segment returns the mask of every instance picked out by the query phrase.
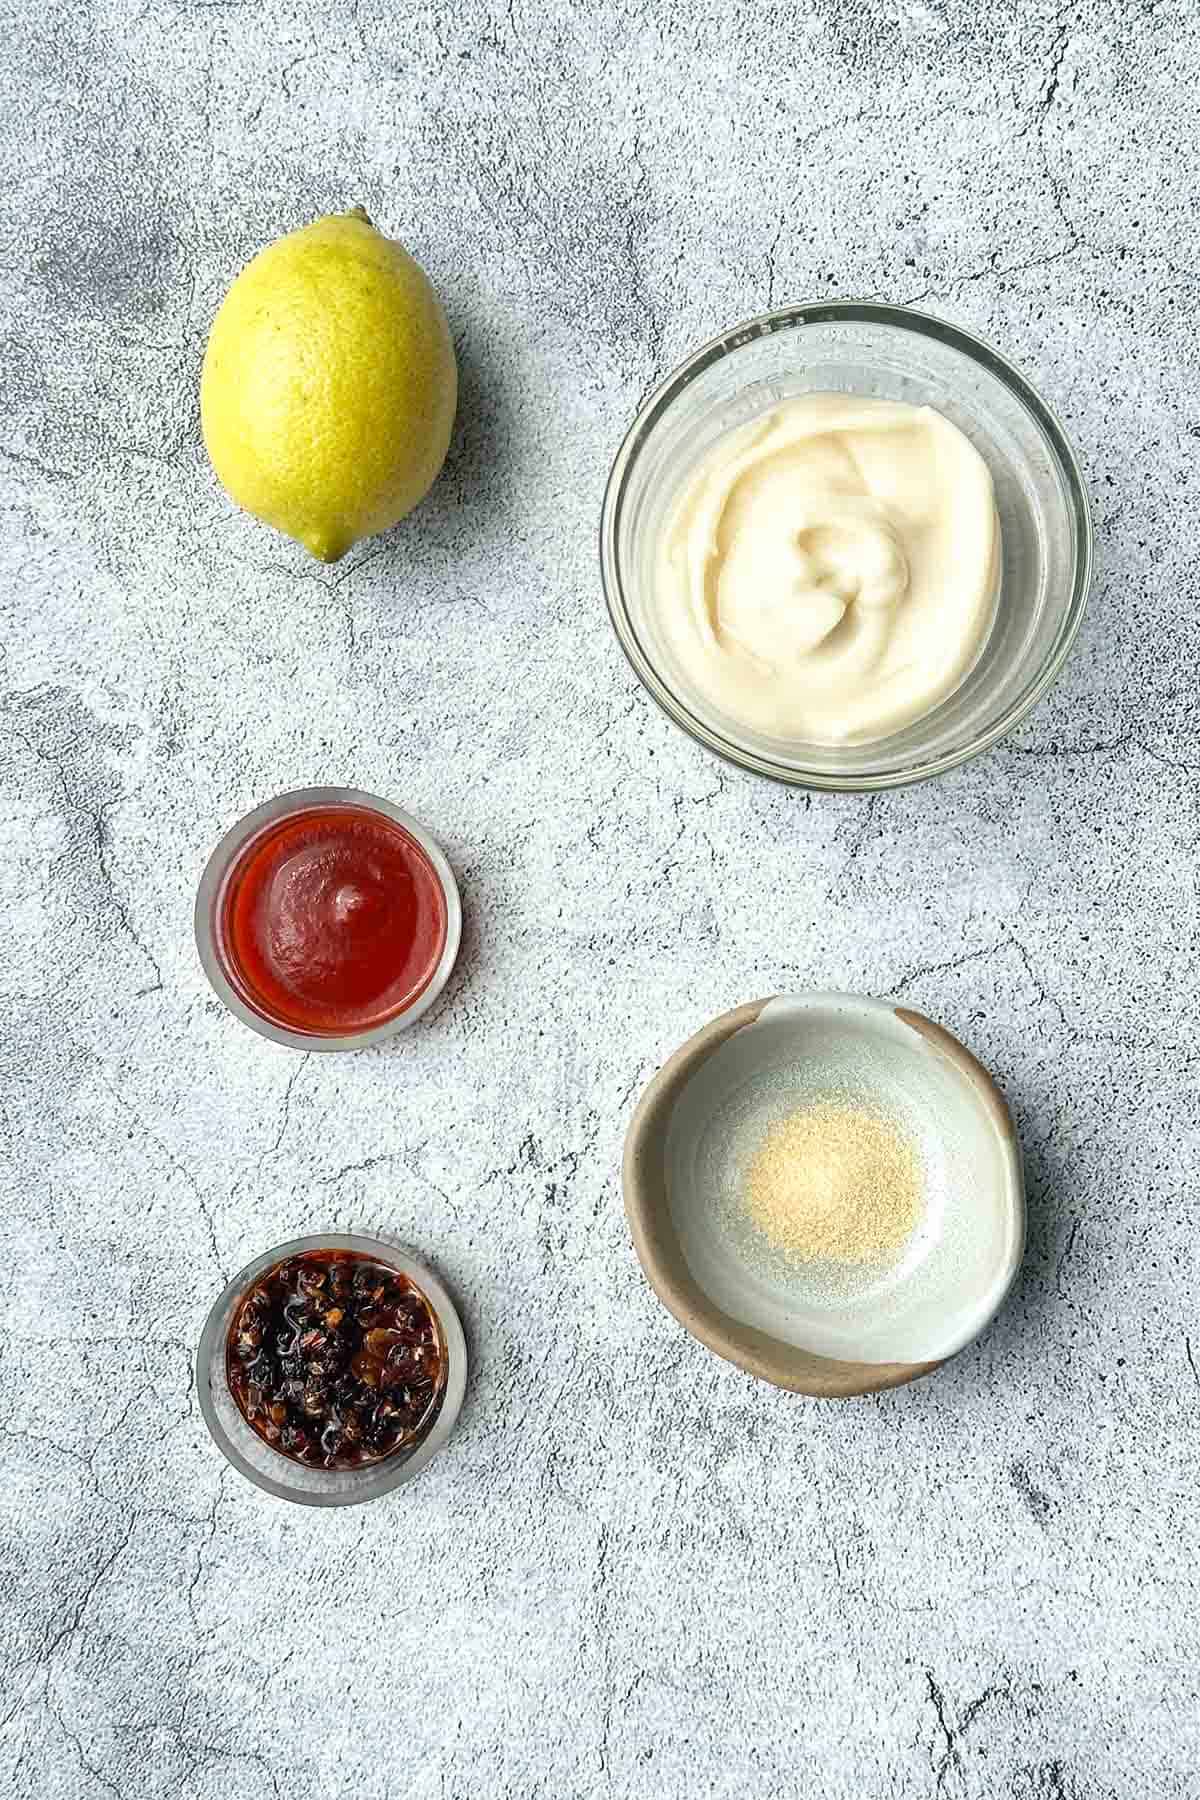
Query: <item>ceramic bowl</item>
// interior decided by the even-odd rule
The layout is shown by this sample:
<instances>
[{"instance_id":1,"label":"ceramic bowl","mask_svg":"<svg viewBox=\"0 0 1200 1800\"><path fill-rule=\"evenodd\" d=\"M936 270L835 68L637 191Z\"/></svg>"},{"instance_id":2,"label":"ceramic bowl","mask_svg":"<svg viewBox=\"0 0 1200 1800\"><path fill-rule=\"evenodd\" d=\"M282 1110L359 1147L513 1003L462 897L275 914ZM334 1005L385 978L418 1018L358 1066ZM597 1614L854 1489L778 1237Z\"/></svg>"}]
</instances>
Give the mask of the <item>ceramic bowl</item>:
<instances>
[{"instance_id":1,"label":"ceramic bowl","mask_svg":"<svg viewBox=\"0 0 1200 1800\"><path fill-rule=\"evenodd\" d=\"M629 1127L622 1169L626 1207L637 1255L656 1294L686 1329L720 1356L779 1387L823 1397L856 1395L899 1385L931 1371L975 1337L998 1312L1024 1251L1025 1209L1019 1144L1009 1110L991 1075L949 1031L902 1005L844 994L808 993L754 1002L719 1016L684 1044L647 1086ZM862 1265L830 1282L828 1267L790 1263L749 1225L738 1200L746 1163L774 1123L805 1102L835 1096L891 1117L917 1147L926 1198L922 1218L899 1255L885 1265Z\"/></svg>"}]
</instances>

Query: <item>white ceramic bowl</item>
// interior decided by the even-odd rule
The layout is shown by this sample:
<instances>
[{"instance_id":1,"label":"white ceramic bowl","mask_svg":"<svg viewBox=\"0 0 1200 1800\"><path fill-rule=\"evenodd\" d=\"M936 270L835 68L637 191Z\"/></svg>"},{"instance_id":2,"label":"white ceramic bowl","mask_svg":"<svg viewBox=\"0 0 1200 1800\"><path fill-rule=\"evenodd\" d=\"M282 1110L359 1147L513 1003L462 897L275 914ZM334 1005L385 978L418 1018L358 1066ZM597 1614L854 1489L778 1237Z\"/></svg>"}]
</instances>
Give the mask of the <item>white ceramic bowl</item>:
<instances>
[{"instance_id":1,"label":"white ceramic bowl","mask_svg":"<svg viewBox=\"0 0 1200 1800\"><path fill-rule=\"evenodd\" d=\"M1024 1243L1025 1211L1019 1146L1009 1111L991 1076L951 1034L921 1015L889 1002L841 994L810 993L753 1003L719 1017L682 1047L648 1086L630 1127L625 1158L625 1198L638 1254L657 1294L688 1329L720 1354L778 1385L824 1395L857 1393L894 1385L926 1372L974 1338L995 1317L1019 1265ZM806 1101L833 1096L860 1102L892 1117L918 1146L926 1199L921 1221L897 1260L840 1273L831 1285L828 1269L787 1261L748 1226L738 1199L747 1162L774 1123Z\"/></svg>"}]
</instances>

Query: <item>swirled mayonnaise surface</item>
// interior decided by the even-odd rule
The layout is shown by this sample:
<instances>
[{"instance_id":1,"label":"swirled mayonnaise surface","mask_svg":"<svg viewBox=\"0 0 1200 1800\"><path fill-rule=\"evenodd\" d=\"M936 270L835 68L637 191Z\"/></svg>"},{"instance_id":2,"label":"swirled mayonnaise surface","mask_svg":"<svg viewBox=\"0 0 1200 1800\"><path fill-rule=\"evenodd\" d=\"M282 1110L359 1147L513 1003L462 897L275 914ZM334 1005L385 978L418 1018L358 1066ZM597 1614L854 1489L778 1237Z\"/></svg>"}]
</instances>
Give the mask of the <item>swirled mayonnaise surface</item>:
<instances>
[{"instance_id":1,"label":"swirled mayonnaise surface","mask_svg":"<svg viewBox=\"0 0 1200 1800\"><path fill-rule=\"evenodd\" d=\"M658 622L684 674L711 706L738 724L771 737L829 744L865 743L890 735L934 708L972 667L992 624L999 578L999 528L989 468L960 430L929 407L829 393L795 397L717 441L697 462L667 520L657 555L653 600Z\"/></svg>"}]
</instances>

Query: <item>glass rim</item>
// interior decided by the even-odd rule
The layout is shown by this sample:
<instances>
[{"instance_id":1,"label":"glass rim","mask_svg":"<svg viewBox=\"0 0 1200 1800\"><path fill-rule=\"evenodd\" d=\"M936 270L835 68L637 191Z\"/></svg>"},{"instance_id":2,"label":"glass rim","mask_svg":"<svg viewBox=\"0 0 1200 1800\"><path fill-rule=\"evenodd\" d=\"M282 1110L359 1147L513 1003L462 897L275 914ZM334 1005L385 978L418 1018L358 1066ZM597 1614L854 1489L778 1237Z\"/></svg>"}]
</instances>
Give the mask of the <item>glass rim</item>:
<instances>
[{"instance_id":1,"label":"glass rim","mask_svg":"<svg viewBox=\"0 0 1200 1800\"><path fill-rule=\"evenodd\" d=\"M1056 413L1009 359L969 331L911 307L892 303L850 299L799 303L754 315L710 338L668 373L642 402L617 451L605 487L600 520L601 579L611 623L625 657L649 695L672 722L727 763L791 786L817 791L874 792L913 785L958 767L994 747L1031 712L1057 679L1083 620L1094 571L1095 547L1091 511L1078 458ZM1045 441L1064 488L1071 520L1075 560L1072 588L1053 643L1032 680L995 721L962 746L919 762L846 775L803 766L793 767L743 747L696 716L663 679L641 641L626 600L617 540L627 482L650 432L690 384L713 363L780 329L828 323L864 323L890 327L932 339L957 351L993 375L1029 413Z\"/></svg>"},{"instance_id":2,"label":"glass rim","mask_svg":"<svg viewBox=\"0 0 1200 1800\"><path fill-rule=\"evenodd\" d=\"M249 810L224 833L207 860L198 885L194 911L194 936L203 971L217 996L236 1018L270 1041L303 1051L332 1052L357 1050L381 1042L408 1027L429 1010L445 988L462 944L462 899L453 870L440 845L419 821L386 799L363 790L330 786L316 786L285 791ZM382 815L408 834L426 856L441 887L446 909L446 936L439 959L424 986L406 1008L366 1030L344 1034L308 1032L282 1025L250 1006L227 975L216 943L215 914L226 877L240 852L257 833L269 825L315 806L356 806Z\"/></svg>"},{"instance_id":3,"label":"glass rim","mask_svg":"<svg viewBox=\"0 0 1200 1800\"><path fill-rule=\"evenodd\" d=\"M196 1347L194 1375L199 1409L210 1436L229 1464L255 1485L274 1497L298 1504L323 1507L360 1504L386 1494L419 1474L448 1441L459 1418L465 1394L468 1361L465 1335L456 1306L437 1273L400 1244L369 1233L316 1233L288 1241L255 1256L229 1279L208 1312ZM362 1468L359 1482L356 1470L333 1472L304 1468L309 1477L329 1473L331 1481L351 1476L354 1486L308 1490L289 1485L283 1470L296 1466L280 1455L281 1474L278 1480L254 1465L231 1438L212 1401L210 1373L215 1362L223 1374L226 1335L235 1304L256 1277L276 1263L315 1250L347 1250L379 1260L411 1279L430 1303L446 1346L447 1372L441 1403L428 1431L408 1456L387 1457Z\"/></svg>"}]
</instances>

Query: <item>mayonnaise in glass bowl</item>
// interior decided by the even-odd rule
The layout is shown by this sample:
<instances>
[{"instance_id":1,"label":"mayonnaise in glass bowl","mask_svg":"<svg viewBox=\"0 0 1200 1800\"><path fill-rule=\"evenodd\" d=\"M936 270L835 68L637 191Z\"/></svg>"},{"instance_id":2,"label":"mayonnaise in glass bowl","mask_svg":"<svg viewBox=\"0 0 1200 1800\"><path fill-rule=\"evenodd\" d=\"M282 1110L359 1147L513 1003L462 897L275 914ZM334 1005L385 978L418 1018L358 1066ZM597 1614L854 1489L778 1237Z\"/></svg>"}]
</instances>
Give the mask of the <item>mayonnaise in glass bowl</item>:
<instances>
[{"instance_id":1,"label":"mayonnaise in glass bowl","mask_svg":"<svg viewBox=\"0 0 1200 1800\"><path fill-rule=\"evenodd\" d=\"M605 495L601 531L602 569L607 602L621 645L646 688L677 724L728 761L787 782L813 788L868 790L904 785L950 769L994 744L1018 723L1045 693L1062 665L1083 615L1092 567L1092 531L1086 497L1075 456L1051 411L1008 362L966 332L908 309L862 302L834 302L788 308L744 323L698 350L646 401L617 455ZM922 717L873 742L832 744L777 737L739 723L702 691L674 650L656 601L657 564L674 509L692 474L717 440L799 396L824 393L895 401L933 409L967 436L991 474L1000 528L1000 581L994 622L979 654L956 689Z\"/></svg>"}]
</instances>

